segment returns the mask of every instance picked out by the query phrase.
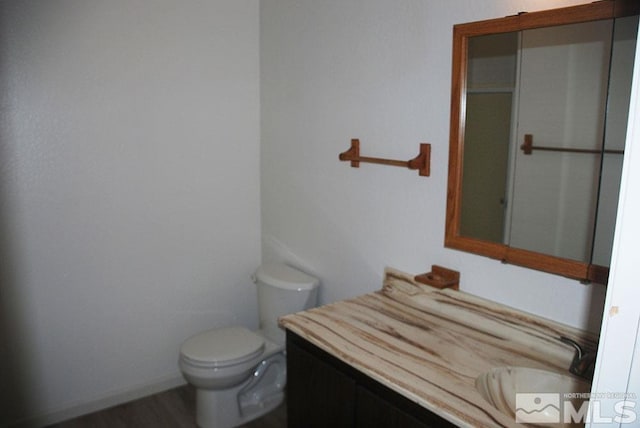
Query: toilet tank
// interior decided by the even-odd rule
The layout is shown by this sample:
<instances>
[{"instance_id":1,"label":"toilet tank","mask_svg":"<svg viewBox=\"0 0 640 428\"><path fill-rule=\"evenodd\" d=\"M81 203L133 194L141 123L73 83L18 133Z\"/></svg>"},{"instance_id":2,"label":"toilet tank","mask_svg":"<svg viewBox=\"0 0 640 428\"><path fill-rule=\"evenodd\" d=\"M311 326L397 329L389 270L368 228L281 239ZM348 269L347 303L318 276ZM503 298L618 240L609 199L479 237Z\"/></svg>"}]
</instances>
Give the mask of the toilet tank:
<instances>
[{"instance_id":1,"label":"toilet tank","mask_svg":"<svg viewBox=\"0 0 640 428\"><path fill-rule=\"evenodd\" d=\"M284 330L278 326L278 317L315 307L317 303L317 292L319 283L318 279L286 265L278 263L262 264L255 273L254 280L257 286L257 294L260 324L260 328L265 336L278 344L284 344L285 340Z\"/></svg>"}]
</instances>

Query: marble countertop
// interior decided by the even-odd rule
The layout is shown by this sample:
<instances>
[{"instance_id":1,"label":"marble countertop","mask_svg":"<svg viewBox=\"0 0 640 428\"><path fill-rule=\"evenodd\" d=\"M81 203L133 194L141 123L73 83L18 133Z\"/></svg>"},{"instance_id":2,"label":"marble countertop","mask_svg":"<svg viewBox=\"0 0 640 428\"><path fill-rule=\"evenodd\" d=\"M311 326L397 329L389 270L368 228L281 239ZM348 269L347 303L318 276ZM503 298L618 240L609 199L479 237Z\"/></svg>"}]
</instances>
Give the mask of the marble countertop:
<instances>
[{"instance_id":1,"label":"marble countertop","mask_svg":"<svg viewBox=\"0 0 640 428\"><path fill-rule=\"evenodd\" d=\"M574 353L573 348L559 341L560 335L571 338L588 350L597 348L597 337L593 334L563 325L458 291L436 289L413 281L412 276L387 268L383 288L379 291L280 318L281 325L386 386L461 427L526 427L488 404L475 388L475 378L493 367L508 366L520 366L555 371L566 375Z\"/></svg>"}]
</instances>

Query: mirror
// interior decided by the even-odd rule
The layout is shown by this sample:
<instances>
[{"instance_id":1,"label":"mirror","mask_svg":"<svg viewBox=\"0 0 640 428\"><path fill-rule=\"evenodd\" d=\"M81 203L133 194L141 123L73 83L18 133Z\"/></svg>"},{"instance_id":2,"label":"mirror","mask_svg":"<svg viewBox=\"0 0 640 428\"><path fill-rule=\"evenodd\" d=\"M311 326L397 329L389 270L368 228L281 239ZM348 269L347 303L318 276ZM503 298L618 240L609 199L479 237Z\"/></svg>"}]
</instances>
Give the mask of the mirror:
<instances>
[{"instance_id":1,"label":"mirror","mask_svg":"<svg viewBox=\"0 0 640 428\"><path fill-rule=\"evenodd\" d=\"M589 4L454 26L450 155L445 246L487 256L511 263L596 283L606 283L616 215L638 25L638 3L626 0L607 0Z\"/></svg>"}]
</instances>

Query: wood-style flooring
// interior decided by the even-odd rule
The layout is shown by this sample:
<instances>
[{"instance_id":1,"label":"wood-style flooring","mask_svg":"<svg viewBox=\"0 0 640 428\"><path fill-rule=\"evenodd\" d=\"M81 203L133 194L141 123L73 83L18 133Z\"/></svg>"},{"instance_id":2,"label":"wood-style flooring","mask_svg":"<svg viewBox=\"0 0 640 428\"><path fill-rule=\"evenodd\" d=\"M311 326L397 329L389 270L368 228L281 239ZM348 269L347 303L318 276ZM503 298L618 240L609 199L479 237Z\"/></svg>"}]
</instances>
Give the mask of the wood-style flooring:
<instances>
[{"instance_id":1,"label":"wood-style flooring","mask_svg":"<svg viewBox=\"0 0 640 428\"><path fill-rule=\"evenodd\" d=\"M196 428L195 417L195 390L191 385L181 387L147 397L50 426L47 428L159 428L163 427L170 428ZM261 418L255 420L241 426L243 428L287 428L286 413L286 403L275 410Z\"/></svg>"}]
</instances>

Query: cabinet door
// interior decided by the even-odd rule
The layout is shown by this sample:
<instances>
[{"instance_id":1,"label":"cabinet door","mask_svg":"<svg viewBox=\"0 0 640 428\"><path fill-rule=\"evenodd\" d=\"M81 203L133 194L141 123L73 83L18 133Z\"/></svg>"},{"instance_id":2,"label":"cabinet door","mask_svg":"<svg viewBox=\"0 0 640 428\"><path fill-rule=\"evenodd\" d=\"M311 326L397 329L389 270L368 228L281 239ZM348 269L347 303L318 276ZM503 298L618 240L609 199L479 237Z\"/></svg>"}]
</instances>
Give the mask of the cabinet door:
<instances>
[{"instance_id":1,"label":"cabinet door","mask_svg":"<svg viewBox=\"0 0 640 428\"><path fill-rule=\"evenodd\" d=\"M387 401L378 396L367 389L359 386L357 390L357 400L356 419L357 421L356 428L424 428L440 426L442 425L429 425L404 412Z\"/></svg>"},{"instance_id":2,"label":"cabinet door","mask_svg":"<svg viewBox=\"0 0 640 428\"><path fill-rule=\"evenodd\" d=\"M287 342L287 368L288 376L287 390L288 412L288 428L350 428L354 426L356 389L356 384L354 380L310 354L293 343Z\"/></svg>"},{"instance_id":3,"label":"cabinet door","mask_svg":"<svg viewBox=\"0 0 640 428\"><path fill-rule=\"evenodd\" d=\"M512 147L518 147L528 134L533 136L533 145L570 149L599 150L603 143L605 124L611 53L613 20L600 20L590 22L526 30L522 32L517 130L517 137ZM598 180L602 157L593 154L542 152L533 151L533 155L527 155L521 150L516 149L511 210L510 246L590 263L594 224L598 197Z\"/></svg>"}]
</instances>

